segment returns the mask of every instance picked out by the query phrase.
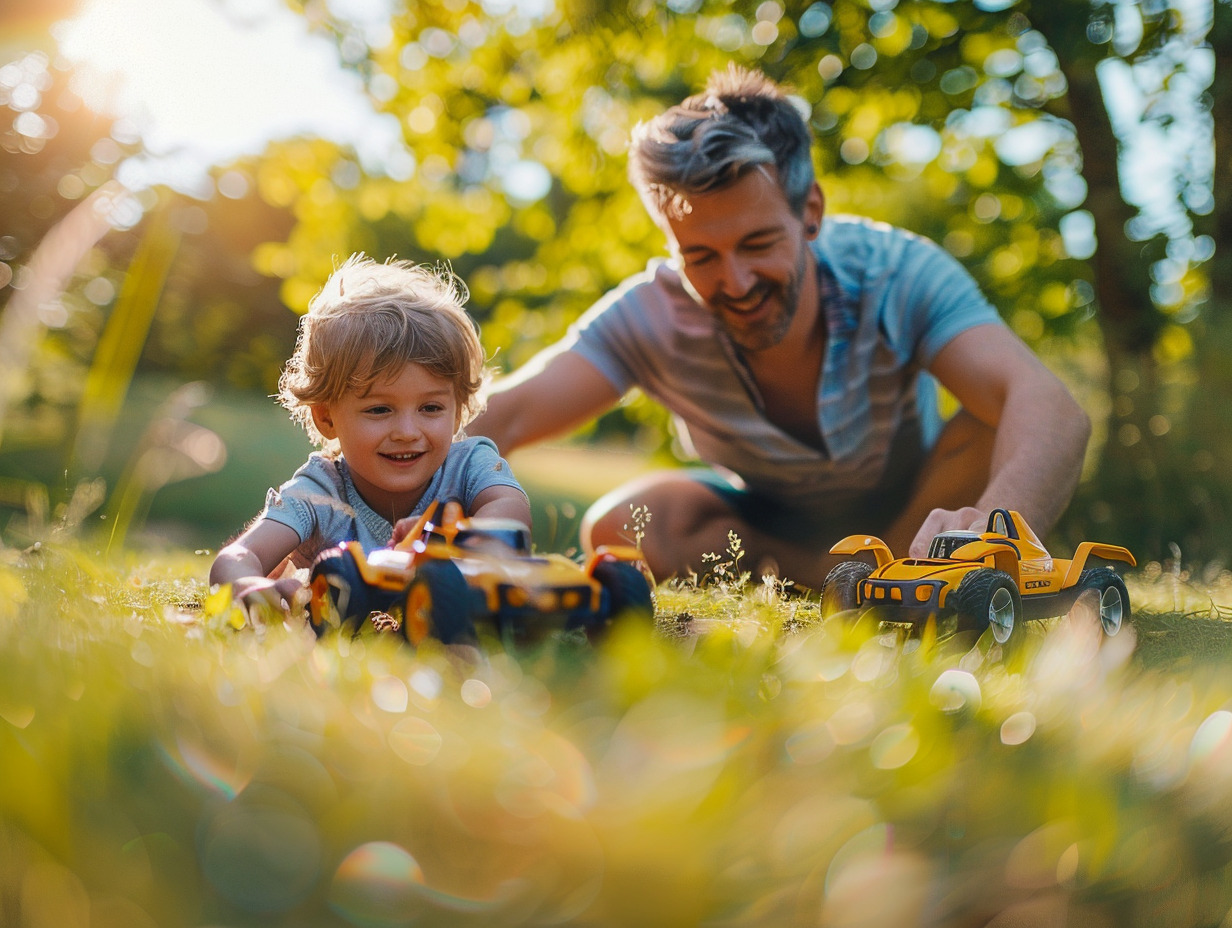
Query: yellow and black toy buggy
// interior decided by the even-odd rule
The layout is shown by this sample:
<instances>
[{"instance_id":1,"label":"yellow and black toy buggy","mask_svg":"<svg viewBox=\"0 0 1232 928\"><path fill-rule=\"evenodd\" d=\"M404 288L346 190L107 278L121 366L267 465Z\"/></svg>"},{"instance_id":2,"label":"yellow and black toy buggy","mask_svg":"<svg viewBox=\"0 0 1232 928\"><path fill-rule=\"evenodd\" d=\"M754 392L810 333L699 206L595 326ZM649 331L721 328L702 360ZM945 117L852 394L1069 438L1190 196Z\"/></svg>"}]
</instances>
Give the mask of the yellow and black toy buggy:
<instances>
[{"instance_id":1,"label":"yellow and black toy buggy","mask_svg":"<svg viewBox=\"0 0 1232 928\"><path fill-rule=\"evenodd\" d=\"M348 542L318 555L311 572L309 615L318 637L333 627L357 630L370 621L378 627L398 628L413 646L430 637L447 644L477 642L477 624L490 623L498 637L508 643L524 643L556 630L583 629L591 638L621 614L650 621L653 616L651 585L639 566L643 557L637 548L620 546L601 547L582 565L560 554L532 555L529 530L516 520L464 518L460 504L451 501L442 507L433 502L414 529L396 546L365 553L357 542ZM443 512L438 524L431 521L438 508Z\"/></svg>"}]
</instances>

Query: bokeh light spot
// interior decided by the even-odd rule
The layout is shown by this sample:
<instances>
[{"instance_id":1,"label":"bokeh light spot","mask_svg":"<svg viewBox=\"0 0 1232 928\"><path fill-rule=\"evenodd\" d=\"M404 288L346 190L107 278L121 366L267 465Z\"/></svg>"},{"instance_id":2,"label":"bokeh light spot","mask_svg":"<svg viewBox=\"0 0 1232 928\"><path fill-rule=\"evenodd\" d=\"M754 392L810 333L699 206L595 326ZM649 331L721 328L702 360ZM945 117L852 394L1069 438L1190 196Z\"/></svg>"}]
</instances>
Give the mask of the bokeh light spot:
<instances>
[{"instance_id":1,"label":"bokeh light spot","mask_svg":"<svg viewBox=\"0 0 1232 928\"><path fill-rule=\"evenodd\" d=\"M492 694L488 685L478 679L470 678L463 683L461 689L461 696L464 703L473 708L484 708L491 702Z\"/></svg>"},{"instance_id":2,"label":"bokeh light spot","mask_svg":"<svg viewBox=\"0 0 1232 928\"><path fill-rule=\"evenodd\" d=\"M1033 736L1036 728L1036 718L1030 711L1020 711L1012 715L1003 722L1000 733L1002 743L1010 746L1023 744Z\"/></svg>"},{"instance_id":3,"label":"bokeh light spot","mask_svg":"<svg viewBox=\"0 0 1232 928\"><path fill-rule=\"evenodd\" d=\"M930 691L930 700L934 706L946 713L955 713L965 711L978 712L982 701L980 686L975 677L969 672L951 668L944 671L938 677Z\"/></svg>"},{"instance_id":4,"label":"bokeh light spot","mask_svg":"<svg viewBox=\"0 0 1232 928\"><path fill-rule=\"evenodd\" d=\"M815 2L806 9L799 19L798 28L801 34L811 39L825 33L832 21L833 15L830 5L823 2Z\"/></svg>"},{"instance_id":5,"label":"bokeh light spot","mask_svg":"<svg viewBox=\"0 0 1232 928\"><path fill-rule=\"evenodd\" d=\"M875 723L874 711L868 703L861 701L854 701L841 706L833 715L827 724L831 736L838 745L852 745L864 740L870 733Z\"/></svg>"},{"instance_id":6,"label":"bokeh light spot","mask_svg":"<svg viewBox=\"0 0 1232 928\"><path fill-rule=\"evenodd\" d=\"M391 748L397 756L408 763L418 766L428 765L437 757L442 744L442 736L428 721L414 716L401 720L391 731L388 739Z\"/></svg>"},{"instance_id":7,"label":"bokeh light spot","mask_svg":"<svg viewBox=\"0 0 1232 928\"><path fill-rule=\"evenodd\" d=\"M162 754L170 769L185 782L202 786L211 792L228 799L234 799L246 786L251 779L252 771L243 769L236 759L222 756L199 741L181 733L176 735L174 747L163 745Z\"/></svg>"},{"instance_id":8,"label":"bokeh light spot","mask_svg":"<svg viewBox=\"0 0 1232 928\"><path fill-rule=\"evenodd\" d=\"M899 724L886 729L875 738L869 749L870 759L876 768L888 770L900 768L909 762L917 753L920 742L919 736L914 727L908 724Z\"/></svg>"},{"instance_id":9,"label":"bokeh light spot","mask_svg":"<svg viewBox=\"0 0 1232 928\"><path fill-rule=\"evenodd\" d=\"M1221 710L1210 714L1199 726L1191 741L1189 753L1191 763L1199 762L1219 751L1229 744L1232 733L1232 712Z\"/></svg>"},{"instance_id":10,"label":"bokeh light spot","mask_svg":"<svg viewBox=\"0 0 1232 928\"><path fill-rule=\"evenodd\" d=\"M835 748L835 742L828 729L824 724L817 723L800 728L787 737L784 746L789 757L795 764L811 764L819 762L829 756Z\"/></svg>"},{"instance_id":11,"label":"bokeh light spot","mask_svg":"<svg viewBox=\"0 0 1232 928\"><path fill-rule=\"evenodd\" d=\"M424 880L423 870L413 856L397 844L378 841L361 845L347 855L338 867L329 890L329 901L331 908L349 922L362 928L382 928L409 925L416 919L423 905L419 890Z\"/></svg>"},{"instance_id":12,"label":"bokeh light spot","mask_svg":"<svg viewBox=\"0 0 1232 928\"><path fill-rule=\"evenodd\" d=\"M826 887L829 892L843 871L859 860L871 857L883 857L890 847L890 827L884 823L877 823L852 836L835 854L826 875Z\"/></svg>"},{"instance_id":13,"label":"bokeh light spot","mask_svg":"<svg viewBox=\"0 0 1232 928\"><path fill-rule=\"evenodd\" d=\"M524 159L516 162L503 172L502 188L511 199L523 203L531 203L542 199L551 190L552 178L550 173L540 162Z\"/></svg>"},{"instance_id":14,"label":"bokeh light spot","mask_svg":"<svg viewBox=\"0 0 1232 928\"><path fill-rule=\"evenodd\" d=\"M376 706L384 711L392 713L401 713L407 710L409 695L407 686L400 678L392 676L385 676L373 681L371 689L372 700Z\"/></svg>"}]
</instances>

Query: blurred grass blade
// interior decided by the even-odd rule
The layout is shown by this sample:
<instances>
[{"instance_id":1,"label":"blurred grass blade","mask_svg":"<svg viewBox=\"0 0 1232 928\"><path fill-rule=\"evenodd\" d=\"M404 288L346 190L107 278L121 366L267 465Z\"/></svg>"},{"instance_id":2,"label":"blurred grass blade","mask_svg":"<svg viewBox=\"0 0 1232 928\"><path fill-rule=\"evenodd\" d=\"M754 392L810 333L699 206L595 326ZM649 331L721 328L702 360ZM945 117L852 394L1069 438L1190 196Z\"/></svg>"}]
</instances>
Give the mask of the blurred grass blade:
<instances>
[{"instance_id":1,"label":"blurred grass blade","mask_svg":"<svg viewBox=\"0 0 1232 928\"><path fill-rule=\"evenodd\" d=\"M25 268L20 289L16 285L0 319L0 441L3 440L6 414L27 373L31 359L44 327L39 316L40 307L59 298L76 267L111 227L109 219L112 202L126 194L118 184L110 183L98 189L69 212L40 242Z\"/></svg>"},{"instance_id":2,"label":"blurred grass blade","mask_svg":"<svg viewBox=\"0 0 1232 928\"><path fill-rule=\"evenodd\" d=\"M96 472L106 453L112 431L134 375L168 274L180 242L180 233L170 223L166 211L160 210L151 217L149 227L142 238L122 284L118 299L101 337L86 382L80 407L78 428L69 473L76 479Z\"/></svg>"},{"instance_id":3,"label":"blurred grass blade","mask_svg":"<svg viewBox=\"0 0 1232 928\"><path fill-rule=\"evenodd\" d=\"M210 392L208 384L193 381L176 389L153 416L130 458L110 502L108 516L112 526L109 545L123 544L132 525L143 522L153 495L168 483L216 472L226 461L226 448L221 438L212 430L187 421L192 412L207 402Z\"/></svg>"}]
</instances>

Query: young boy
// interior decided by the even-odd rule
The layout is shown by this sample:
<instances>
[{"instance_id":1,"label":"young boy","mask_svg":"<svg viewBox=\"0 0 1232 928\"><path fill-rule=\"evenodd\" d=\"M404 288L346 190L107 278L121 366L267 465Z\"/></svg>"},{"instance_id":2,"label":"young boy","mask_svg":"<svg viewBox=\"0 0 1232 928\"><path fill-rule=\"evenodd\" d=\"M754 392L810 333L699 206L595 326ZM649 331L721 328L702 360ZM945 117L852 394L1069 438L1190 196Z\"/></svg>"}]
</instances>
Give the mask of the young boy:
<instances>
[{"instance_id":1,"label":"young boy","mask_svg":"<svg viewBox=\"0 0 1232 928\"><path fill-rule=\"evenodd\" d=\"M318 552L346 540L357 540L368 550L389 545L397 522L420 515L433 500L459 499L468 515L508 517L530 525L529 500L492 442L485 438L462 438L459 431L478 412L485 357L474 324L464 311L465 287L454 276L401 261L380 263L356 254L332 274L301 321L297 346L280 379L279 401L320 448L285 484L267 494L265 509L238 538L219 551L210 571L210 584L232 583L233 597L248 606L264 601L274 608L287 609L303 585L292 570L309 567Z\"/></svg>"}]
</instances>

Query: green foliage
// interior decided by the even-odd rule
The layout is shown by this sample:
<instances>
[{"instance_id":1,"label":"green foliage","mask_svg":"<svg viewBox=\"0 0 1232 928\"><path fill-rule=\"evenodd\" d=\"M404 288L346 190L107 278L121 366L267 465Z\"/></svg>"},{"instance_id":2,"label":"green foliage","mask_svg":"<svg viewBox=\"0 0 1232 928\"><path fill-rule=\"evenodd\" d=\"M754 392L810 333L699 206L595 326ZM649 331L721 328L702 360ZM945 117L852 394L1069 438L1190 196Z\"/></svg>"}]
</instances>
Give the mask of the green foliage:
<instances>
[{"instance_id":1,"label":"green foliage","mask_svg":"<svg viewBox=\"0 0 1232 928\"><path fill-rule=\"evenodd\" d=\"M1227 487L1202 475L1224 473L1232 460L1217 441L1229 424L1191 386L1216 359L1199 359L1225 299L1228 182L1212 184L1210 158L1169 127L1186 124L1226 141L1229 3L1214 2L1209 44L1214 78L1203 78L1201 6L1145 2L890 3L685 0L549 3L539 15L520 5L455 0L398 5L387 30L362 30L319 0L288 0L315 28L333 33L347 63L364 77L374 103L402 126L405 155L380 164L321 138L280 140L259 157L218 168L197 200L164 190L146 192L84 256L28 332L40 348L32 359L0 372L5 454L56 462L44 491L63 504L80 420L99 400L87 382L104 331L131 306L118 296L134 278L147 225L181 237L160 291L146 340L124 348L139 370L268 394L294 340L294 318L339 259L353 251L451 264L472 288L471 304L497 368L512 369L557 337L601 294L663 251L663 240L625 179L625 149L632 126L701 87L710 71L731 62L759 67L795 88L819 139L817 161L830 212L852 211L902 225L934 238L968 266L1013 328L1034 347L1077 346L1084 398L1110 437L1065 531L1079 537L1107 527L1136 532L1117 539L1156 552L1173 540L1202 558L1227 556L1220 518ZM15 47L9 62L29 72L20 86L40 88L33 110L0 86L0 189L7 223L0 238L0 276L24 283L35 246L72 207L107 183L119 160L140 147L127 130L85 112L66 90L68 75L49 53ZM1161 133L1157 148L1194 147L1194 156L1152 178L1170 207L1162 222L1125 199L1118 170L1130 134L1111 123L1095 71L1132 75L1142 112L1130 128ZM589 431L668 458L673 450L664 414L656 405L636 397ZM1071 254L1060 229L1090 213L1096 252ZM1192 486L1196 460L1210 508L1172 488ZM1126 499L1153 500L1130 520L1108 521ZM30 17L27 2L0 17Z\"/></svg>"},{"instance_id":2,"label":"green foliage","mask_svg":"<svg viewBox=\"0 0 1232 928\"><path fill-rule=\"evenodd\" d=\"M774 589L661 587L658 631L620 625L600 648L563 640L476 664L432 646L416 652L388 637L314 639L301 625L243 621L223 594L207 595L201 556L100 557L78 543L48 541L25 552L0 551L0 912L11 924L388 926L401 925L977 924L1026 904L1080 923L1216 925L1232 906L1228 634L1211 600L1156 566L1131 577L1131 594L1145 611L1114 640L1062 622L1037 627L1012 659L970 639L818 624L815 605ZM1218 648L1163 655L1160 640L1202 628Z\"/></svg>"}]
</instances>

